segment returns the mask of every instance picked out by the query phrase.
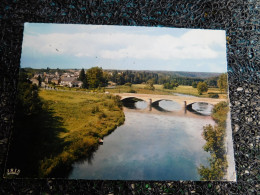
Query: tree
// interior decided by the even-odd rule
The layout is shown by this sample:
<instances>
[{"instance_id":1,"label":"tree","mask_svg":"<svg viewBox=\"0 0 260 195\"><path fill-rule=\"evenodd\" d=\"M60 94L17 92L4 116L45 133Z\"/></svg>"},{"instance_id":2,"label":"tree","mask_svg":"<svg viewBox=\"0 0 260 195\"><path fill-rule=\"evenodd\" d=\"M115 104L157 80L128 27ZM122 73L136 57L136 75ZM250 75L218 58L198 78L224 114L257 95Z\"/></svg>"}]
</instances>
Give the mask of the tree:
<instances>
[{"instance_id":1,"label":"tree","mask_svg":"<svg viewBox=\"0 0 260 195\"><path fill-rule=\"evenodd\" d=\"M21 68L19 75L19 80L17 90L18 91L17 95L16 106L16 110L17 114L27 115L31 115L35 113L38 113L41 109L42 104L40 99L38 95L38 88L35 84L31 84L27 76L27 72L22 69Z\"/></svg>"},{"instance_id":2,"label":"tree","mask_svg":"<svg viewBox=\"0 0 260 195\"><path fill-rule=\"evenodd\" d=\"M40 75L37 77L37 79L39 82L39 88L41 85L42 79Z\"/></svg>"},{"instance_id":3,"label":"tree","mask_svg":"<svg viewBox=\"0 0 260 195\"><path fill-rule=\"evenodd\" d=\"M153 85L154 81L151 79L147 81L146 84L145 88L150 90L154 90L155 88Z\"/></svg>"},{"instance_id":4,"label":"tree","mask_svg":"<svg viewBox=\"0 0 260 195\"><path fill-rule=\"evenodd\" d=\"M172 82L168 82L163 84L163 88L168 89L176 89L177 86L178 88L179 84L177 82L173 81Z\"/></svg>"},{"instance_id":5,"label":"tree","mask_svg":"<svg viewBox=\"0 0 260 195\"><path fill-rule=\"evenodd\" d=\"M203 82L199 82L197 85L198 94L201 95L202 95L203 92L207 92L208 90L208 88L207 83Z\"/></svg>"},{"instance_id":6,"label":"tree","mask_svg":"<svg viewBox=\"0 0 260 195\"><path fill-rule=\"evenodd\" d=\"M194 81L193 83L192 81L192 86L193 88L197 88L197 85L198 83Z\"/></svg>"},{"instance_id":7,"label":"tree","mask_svg":"<svg viewBox=\"0 0 260 195\"><path fill-rule=\"evenodd\" d=\"M221 74L217 82L218 87L219 87L222 94L223 90L225 92L227 92L228 85L227 78L227 73L223 73L225 74Z\"/></svg>"},{"instance_id":8,"label":"tree","mask_svg":"<svg viewBox=\"0 0 260 195\"><path fill-rule=\"evenodd\" d=\"M87 84L87 80L85 72L85 71L82 67L82 71L81 69L79 76L79 80L83 82L82 88L87 88L88 87Z\"/></svg>"},{"instance_id":9,"label":"tree","mask_svg":"<svg viewBox=\"0 0 260 195\"><path fill-rule=\"evenodd\" d=\"M89 88L94 89L96 88L105 86L106 82L103 76L103 72L102 68L97 67L93 67L87 70L87 82L89 86Z\"/></svg>"}]
</instances>

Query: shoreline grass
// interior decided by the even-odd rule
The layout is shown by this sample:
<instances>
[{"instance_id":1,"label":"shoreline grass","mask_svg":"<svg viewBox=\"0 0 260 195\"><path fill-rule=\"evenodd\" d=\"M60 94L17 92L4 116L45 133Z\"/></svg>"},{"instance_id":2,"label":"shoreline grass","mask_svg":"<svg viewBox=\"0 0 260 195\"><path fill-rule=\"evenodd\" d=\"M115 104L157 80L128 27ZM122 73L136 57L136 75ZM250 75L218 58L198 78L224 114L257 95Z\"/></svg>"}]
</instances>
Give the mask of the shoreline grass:
<instances>
[{"instance_id":1,"label":"shoreline grass","mask_svg":"<svg viewBox=\"0 0 260 195\"><path fill-rule=\"evenodd\" d=\"M44 109L51 110L53 113L53 117L59 117L62 123L62 127L67 131L61 132L56 136L64 143L64 148L59 154L46 156L40 163L40 176L45 177L49 176L56 177L60 175L59 173L65 170L70 170L72 163L85 157L90 157L92 152L98 147L98 139L103 137L109 134L119 126L124 123L125 118L122 109L121 103L118 97L112 95L98 94L74 93L66 91L56 91L42 90L38 93L44 103Z\"/></svg>"}]
</instances>

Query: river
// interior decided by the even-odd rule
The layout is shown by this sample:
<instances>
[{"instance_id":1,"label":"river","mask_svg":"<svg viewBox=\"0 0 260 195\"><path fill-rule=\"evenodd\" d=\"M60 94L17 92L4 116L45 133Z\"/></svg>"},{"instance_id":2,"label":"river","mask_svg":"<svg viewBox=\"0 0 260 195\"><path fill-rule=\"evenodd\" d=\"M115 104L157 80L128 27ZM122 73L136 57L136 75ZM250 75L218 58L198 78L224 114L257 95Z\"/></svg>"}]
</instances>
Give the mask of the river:
<instances>
[{"instance_id":1,"label":"river","mask_svg":"<svg viewBox=\"0 0 260 195\"><path fill-rule=\"evenodd\" d=\"M145 101L139 101L130 105L125 104L124 110L125 116L125 123L108 136L104 138L104 144L99 146L92 159L79 162L73 164L73 168L69 176L70 179L89 179L120 180L200 180L197 170L199 165L208 165L207 158L211 155L202 149L205 142L201 135L204 125L209 124L215 124L211 117L207 115L210 108L204 104L195 106L194 109L198 109L198 113L194 113L184 109L184 107L175 102L162 100L156 107L149 107ZM205 108L205 113L202 112Z\"/></svg>"}]
</instances>

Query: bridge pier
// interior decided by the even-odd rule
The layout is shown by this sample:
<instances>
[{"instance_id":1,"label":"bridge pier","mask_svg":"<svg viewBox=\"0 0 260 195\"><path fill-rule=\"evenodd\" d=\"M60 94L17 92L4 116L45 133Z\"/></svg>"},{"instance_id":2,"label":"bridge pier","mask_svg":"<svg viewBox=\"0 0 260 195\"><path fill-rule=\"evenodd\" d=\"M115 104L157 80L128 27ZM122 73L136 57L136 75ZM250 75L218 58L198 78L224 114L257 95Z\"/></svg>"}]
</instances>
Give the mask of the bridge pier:
<instances>
[{"instance_id":1,"label":"bridge pier","mask_svg":"<svg viewBox=\"0 0 260 195\"><path fill-rule=\"evenodd\" d=\"M184 101L184 112L186 115L187 111L187 103L188 102Z\"/></svg>"},{"instance_id":2,"label":"bridge pier","mask_svg":"<svg viewBox=\"0 0 260 195\"><path fill-rule=\"evenodd\" d=\"M149 111L152 111L152 99L149 99Z\"/></svg>"}]
</instances>

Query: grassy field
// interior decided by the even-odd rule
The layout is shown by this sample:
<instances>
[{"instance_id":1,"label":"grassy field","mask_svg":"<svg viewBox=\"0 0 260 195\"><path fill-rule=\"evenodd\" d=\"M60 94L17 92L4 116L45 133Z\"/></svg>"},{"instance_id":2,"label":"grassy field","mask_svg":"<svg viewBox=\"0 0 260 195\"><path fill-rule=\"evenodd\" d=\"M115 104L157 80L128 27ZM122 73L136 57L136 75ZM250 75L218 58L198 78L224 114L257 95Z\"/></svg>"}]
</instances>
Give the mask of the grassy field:
<instances>
[{"instance_id":1,"label":"grassy field","mask_svg":"<svg viewBox=\"0 0 260 195\"><path fill-rule=\"evenodd\" d=\"M120 105L122 103L115 96L102 94L87 93L81 92L57 91L41 90L39 94L45 103L44 105L47 110L53 112L53 116L60 120L61 128L66 129L58 134L57 135L63 146L63 150L58 154L50 156L41 161L40 165L41 173L43 177L52 175L60 171L59 167L70 167L73 162L85 156L88 156L91 150L92 150L97 146L99 137L100 139L107 135L124 122L124 114Z\"/></svg>"},{"instance_id":2,"label":"grassy field","mask_svg":"<svg viewBox=\"0 0 260 195\"><path fill-rule=\"evenodd\" d=\"M227 94L225 93L221 93L219 89L217 88L210 88L209 87L208 92L204 92L202 95L198 95L198 93L197 89L192 87L193 86L179 86L175 89L173 90L165 89L164 90L162 85L154 85L155 89L156 90L143 89L145 88L145 84L133 84L132 87L126 86L116 86L116 88L112 89L105 89L105 91L107 91L111 93L128 93L132 90L133 90L137 93L146 94L154 94L169 95L175 93L179 93L201 97L209 97L210 94L218 94L219 96L219 98L227 98Z\"/></svg>"}]
</instances>

